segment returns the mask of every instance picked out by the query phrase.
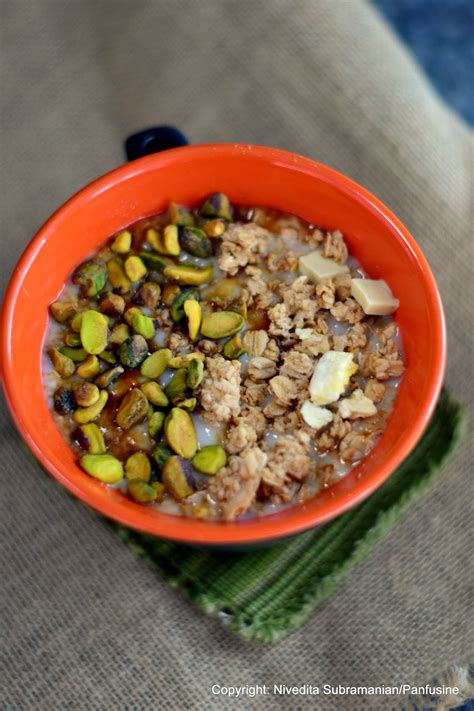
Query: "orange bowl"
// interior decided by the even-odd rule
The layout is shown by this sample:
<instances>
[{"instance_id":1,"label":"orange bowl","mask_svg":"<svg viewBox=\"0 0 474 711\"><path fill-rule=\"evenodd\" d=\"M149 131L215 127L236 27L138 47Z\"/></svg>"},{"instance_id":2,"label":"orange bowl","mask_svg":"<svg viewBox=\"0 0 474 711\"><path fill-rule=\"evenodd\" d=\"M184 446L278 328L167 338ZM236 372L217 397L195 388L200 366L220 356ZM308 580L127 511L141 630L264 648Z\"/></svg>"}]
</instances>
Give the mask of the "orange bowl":
<instances>
[{"instance_id":1,"label":"orange bowl","mask_svg":"<svg viewBox=\"0 0 474 711\"><path fill-rule=\"evenodd\" d=\"M328 521L364 499L379 487L412 450L428 424L439 395L445 369L446 345L444 317L439 294L430 268L416 242L399 220L369 192L336 171L306 158L276 149L249 145L215 144L179 148L142 158L110 172L84 188L63 205L36 234L19 261L7 289L1 319L2 379L8 403L21 435L42 465L72 494L97 511L126 526L172 540L203 545L241 545L269 541L294 534ZM49 305L59 294L74 267L116 231L142 217L165 210L171 200L192 205L211 192L224 191L234 203L275 207L331 230L338 228L345 234L350 251L373 278L384 278L401 302L396 314L408 366L388 425L373 451L341 481L304 503L273 514L228 523L197 520L169 515L137 503L86 475L77 465L73 453L60 433L49 410L44 391L40 364Z\"/></svg>"}]
</instances>

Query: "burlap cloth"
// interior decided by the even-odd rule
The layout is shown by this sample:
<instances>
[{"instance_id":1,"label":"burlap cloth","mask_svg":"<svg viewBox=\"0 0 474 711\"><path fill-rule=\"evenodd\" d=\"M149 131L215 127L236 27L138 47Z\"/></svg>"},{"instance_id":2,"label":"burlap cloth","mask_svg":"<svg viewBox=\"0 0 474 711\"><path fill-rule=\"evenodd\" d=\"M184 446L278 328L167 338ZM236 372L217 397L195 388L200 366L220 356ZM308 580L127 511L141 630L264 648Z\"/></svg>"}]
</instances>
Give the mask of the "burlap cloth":
<instances>
[{"instance_id":1,"label":"burlap cloth","mask_svg":"<svg viewBox=\"0 0 474 711\"><path fill-rule=\"evenodd\" d=\"M3 288L22 250L44 219L77 188L123 161L121 139L144 126L170 121L185 130L192 141L244 141L273 145L309 155L344 172L373 191L398 214L422 245L438 278L446 308L451 343L447 384L466 403L473 403L472 376L472 145L469 129L446 109L412 60L370 6L356 0L257 1L171 0L0 0L3 65L1 277ZM90 512L73 501L31 461L2 405L0 462L3 490L1 517L4 665L2 702L7 709L224 708L232 704L210 694L211 684L300 683L364 684L425 683L453 662L465 662L473 650L472 605L473 456L468 441L438 483L304 627L276 645L257 648L246 645L183 601ZM233 704L237 708L312 706L325 709L392 708L392 702L383 699L262 697Z\"/></svg>"}]
</instances>

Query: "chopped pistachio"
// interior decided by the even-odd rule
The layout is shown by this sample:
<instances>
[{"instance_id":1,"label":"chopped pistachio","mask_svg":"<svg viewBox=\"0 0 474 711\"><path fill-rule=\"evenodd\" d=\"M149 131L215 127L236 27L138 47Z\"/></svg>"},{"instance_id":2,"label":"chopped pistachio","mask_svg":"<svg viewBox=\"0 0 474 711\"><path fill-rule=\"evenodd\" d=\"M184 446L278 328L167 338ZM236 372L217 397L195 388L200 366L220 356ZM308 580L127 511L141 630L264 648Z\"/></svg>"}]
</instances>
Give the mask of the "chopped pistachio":
<instances>
[{"instance_id":1,"label":"chopped pistachio","mask_svg":"<svg viewBox=\"0 0 474 711\"><path fill-rule=\"evenodd\" d=\"M65 378L69 377L73 374L75 370L75 366L73 360L61 351L55 348L49 348L48 351L48 355L54 367L58 374Z\"/></svg>"},{"instance_id":2,"label":"chopped pistachio","mask_svg":"<svg viewBox=\"0 0 474 711\"><path fill-rule=\"evenodd\" d=\"M118 346L122 344L130 336L130 332L128 326L124 323L118 324L111 330L109 340L109 344L113 346Z\"/></svg>"},{"instance_id":3,"label":"chopped pistachio","mask_svg":"<svg viewBox=\"0 0 474 711\"><path fill-rule=\"evenodd\" d=\"M156 381L148 381L140 386L141 391L142 391L150 403L158 407L166 407L169 402L168 398L160 386Z\"/></svg>"},{"instance_id":4,"label":"chopped pistachio","mask_svg":"<svg viewBox=\"0 0 474 711\"><path fill-rule=\"evenodd\" d=\"M200 229L193 227L184 227L179 229L179 243L182 249L194 256L201 258L207 258L211 256L213 251L212 244L208 236Z\"/></svg>"},{"instance_id":5,"label":"chopped pistachio","mask_svg":"<svg viewBox=\"0 0 474 711\"><path fill-rule=\"evenodd\" d=\"M76 374L82 378L92 378L96 376L100 371L100 364L98 359L96 355L88 355L86 359L77 367Z\"/></svg>"},{"instance_id":6,"label":"chopped pistachio","mask_svg":"<svg viewBox=\"0 0 474 711\"><path fill-rule=\"evenodd\" d=\"M153 228L149 228L146 233L146 241L152 248L152 249L161 254L167 254L166 249L164 243L163 238L157 230Z\"/></svg>"},{"instance_id":7,"label":"chopped pistachio","mask_svg":"<svg viewBox=\"0 0 474 711\"><path fill-rule=\"evenodd\" d=\"M95 382L99 387L103 388L107 388L121 375L125 372L123 367L120 364L106 371L96 378Z\"/></svg>"},{"instance_id":8,"label":"chopped pistachio","mask_svg":"<svg viewBox=\"0 0 474 711\"><path fill-rule=\"evenodd\" d=\"M86 454L80 460L80 465L88 474L102 482L110 484L117 483L123 478L123 467L121 462L116 458L108 454Z\"/></svg>"},{"instance_id":9,"label":"chopped pistachio","mask_svg":"<svg viewBox=\"0 0 474 711\"><path fill-rule=\"evenodd\" d=\"M154 448L152 453L152 457L157 467L161 470L167 460L172 456L173 456L173 452L165 443L161 443Z\"/></svg>"},{"instance_id":10,"label":"chopped pistachio","mask_svg":"<svg viewBox=\"0 0 474 711\"><path fill-rule=\"evenodd\" d=\"M203 379L204 369L204 365L201 360L193 359L189 364L187 370L187 376L186 381L189 388L194 390L200 385Z\"/></svg>"},{"instance_id":11,"label":"chopped pistachio","mask_svg":"<svg viewBox=\"0 0 474 711\"><path fill-rule=\"evenodd\" d=\"M125 309L125 301L121 295L111 292L107 292L101 299L99 304L99 308L101 312L110 316L114 317L122 315Z\"/></svg>"},{"instance_id":12,"label":"chopped pistachio","mask_svg":"<svg viewBox=\"0 0 474 711\"><path fill-rule=\"evenodd\" d=\"M62 323L66 322L70 318L74 316L77 310L77 302L73 301L54 301L50 307L50 311L53 317L57 322Z\"/></svg>"},{"instance_id":13,"label":"chopped pistachio","mask_svg":"<svg viewBox=\"0 0 474 711\"><path fill-rule=\"evenodd\" d=\"M197 398L193 397L194 398L189 398L179 401L176 402L176 407L182 408L188 412L192 412L194 411L197 404Z\"/></svg>"},{"instance_id":14,"label":"chopped pistachio","mask_svg":"<svg viewBox=\"0 0 474 711\"><path fill-rule=\"evenodd\" d=\"M117 359L115 353L111 350L105 350L98 354L100 359L101 359L107 363L113 365L116 363Z\"/></svg>"},{"instance_id":15,"label":"chopped pistachio","mask_svg":"<svg viewBox=\"0 0 474 711\"><path fill-rule=\"evenodd\" d=\"M75 333L79 333L80 331L82 321L83 313L84 312L80 312L75 315L71 320L70 324L71 330L75 332Z\"/></svg>"},{"instance_id":16,"label":"chopped pistachio","mask_svg":"<svg viewBox=\"0 0 474 711\"><path fill-rule=\"evenodd\" d=\"M134 388L123 398L116 416L116 423L123 429L128 430L134 425L144 420L147 414L148 402L144 394L138 388Z\"/></svg>"},{"instance_id":17,"label":"chopped pistachio","mask_svg":"<svg viewBox=\"0 0 474 711\"><path fill-rule=\"evenodd\" d=\"M90 454L102 454L106 452L106 447L103 435L102 433L96 424L91 422L91 423L80 425L74 436L80 446Z\"/></svg>"},{"instance_id":18,"label":"chopped pistachio","mask_svg":"<svg viewBox=\"0 0 474 711\"><path fill-rule=\"evenodd\" d=\"M226 227L225 222L221 219L214 219L210 220L203 225L203 230L208 237L213 238L220 237L225 231Z\"/></svg>"},{"instance_id":19,"label":"chopped pistachio","mask_svg":"<svg viewBox=\"0 0 474 711\"><path fill-rule=\"evenodd\" d=\"M156 309L159 303L161 292L160 285L154 282L146 281L141 287L137 295L136 301L142 304L147 308Z\"/></svg>"},{"instance_id":20,"label":"chopped pistachio","mask_svg":"<svg viewBox=\"0 0 474 711\"><path fill-rule=\"evenodd\" d=\"M138 307L136 306L132 306L125 311L124 315L124 319L126 323L130 326L132 326L133 318L136 315L143 315L143 314L142 310Z\"/></svg>"},{"instance_id":21,"label":"chopped pistachio","mask_svg":"<svg viewBox=\"0 0 474 711\"><path fill-rule=\"evenodd\" d=\"M165 389L165 392L170 401L173 402L177 399L182 399L185 394L187 390L187 368L179 368L175 373Z\"/></svg>"},{"instance_id":22,"label":"chopped pistachio","mask_svg":"<svg viewBox=\"0 0 474 711\"><path fill-rule=\"evenodd\" d=\"M84 348L73 348L66 346L64 346L59 349L61 353L69 358L75 362L81 362L85 360L88 355Z\"/></svg>"},{"instance_id":23,"label":"chopped pistachio","mask_svg":"<svg viewBox=\"0 0 474 711\"><path fill-rule=\"evenodd\" d=\"M76 347L81 346L81 340L79 334L75 333L69 333L64 336L64 342L66 346L72 347Z\"/></svg>"},{"instance_id":24,"label":"chopped pistachio","mask_svg":"<svg viewBox=\"0 0 474 711\"><path fill-rule=\"evenodd\" d=\"M164 305L169 306L172 304L180 293L180 288L176 285L166 285L163 290L163 294L162 299Z\"/></svg>"},{"instance_id":25,"label":"chopped pistachio","mask_svg":"<svg viewBox=\"0 0 474 711\"><path fill-rule=\"evenodd\" d=\"M150 503L157 499L158 493L156 489L141 478L136 478L128 481L127 489L128 493L133 500L139 503Z\"/></svg>"},{"instance_id":26,"label":"chopped pistachio","mask_svg":"<svg viewBox=\"0 0 474 711\"><path fill-rule=\"evenodd\" d=\"M140 257L134 255L128 257L124 263L124 267L127 277L133 282L138 282L145 276L147 272L147 268L143 261L142 261Z\"/></svg>"},{"instance_id":27,"label":"chopped pistachio","mask_svg":"<svg viewBox=\"0 0 474 711\"><path fill-rule=\"evenodd\" d=\"M228 221L232 221L232 208L228 197L222 193L215 193L210 195L200 209L200 214L204 216L216 217Z\"/></svg>"},{"instance_id":28,"label":"chopped pistachio","mask_svg":"<svg viewBox=\"0 0 474 711\"><path fill-rule=\"evenodd\" d=\"M205 357L203 353L199 352L193 352L188 354L174 357L169 360L168 365L169 368L177 369L180 368L186 368L192 360L199 360L204 361Z\"/></svg>"},{"instance_id":29,"label":"chopped pistachio","mask_svg":"<svg viewBox=\"0 0 474 711\"><path fill-rule=\"evenodd\" d=\"M203 474L214 475L223 467L227 464L227 456L223 447L219 445L208 445L199 450L192 460L193 467Z\"/></svg>"},{"instance_id":30,"label":"chopped pistachio","mask_svg":"<svg viewBox=\"0 0 474 711\"><path fill-rule=\"evenodd\" d=\"M108 322L105 316L97 311L91 310L86 310L83 315L80 334L82 345L87 353L96 355L100 353L106 348L108 337Z\"/></svg>"},{"instance_id":31,"label":"chopped pistachio","mask_svg":"<svg viewBox=\"0 0 474 711\"><path fill-rule=\"evenodd\" d=\"M81 407L88 407L95 404L99 399L99 388L95 384L88 382L74 382L72 385L72 391L77 405Z\"/></svg>"},{"instance_id":32,"label":"chopped pistachio","mask_svg":"<svg viewBox=\"0 0 474 711\"><path fill-rule=\"evenodd\" d=\"M119 257L115 257L107 262L108 277L113 288L123 295L129 292L131 287L131 283L125 272L123 262Z\"/></svg>"},{"instance_id":33,"label":"chopped pistachio","mask_svg":"<svg viewBox=\"0 0 474 711\"><path fill-rule=\"evenodd\" d=\"M238 313L231 311L218 311L207 315L203 318L201 326L201 332L205 337L213 339L218 339L231 336L241 330L244 324L244 318Z\"/></svg>"},{"instance_id":34,"label":"chopped pistachio","mask_svg":"<svg viewBox=\"0 0 474 711\"><path fill-rule=\"evenodd\" d=\"M172 456L164 464L162 472L163 484L170 495L178 501L193 493L193 483L192 472L187 461L178 456Z\"/></svg>"},{"instance_id":35,"label":"chopped pistachio","mask_svg":"<svg viewBox=\"0 0 474 711\"><path fill-rule=\"evenodd\" d=\"M162 430L164 424L165 418L165 414L160 411L155 411L148 420L148 432L151 438L156 439L160 434Z\"/></svg>"},{"instance_id":36,"label":"chopped pistachio","mask_svg":"<svg viewBox=\"0 0 474 711\"><path fill-rule=\"evenodd\" d=\"M75 271L72 277L72 282L80 287L80 295L82 298L95 297L104 287L107 280L107 270L105 266L97 261L90 260L81 264Z\"/></svg>"},{"instance_id":37,"label":"chopped pistachio","mask_svg":"<svg viewBox=\"0 0 474 711\"><path fill-rule=\"evenodd\" d=\"M166 489L163 483L162 483L158 481L153 481L149 484L156 490L157 496L156 501L161 501L166 493Z\"/></svg>"},{"instance_id":38,"label":"chopped pistachio","mask_svg":"<svg viewBox=\"0 0 474 711\"><path fill-rule=\"evenodd\" d=\"M171 310L170 311L173 321L177 322L182 319L185 315L184 309L184 305L187 300L199 301L200 297L199 291L192 289L187 290L180 292L178 287L178 293L171 306Z\"/></svg>"},{"instance_id":39,"label":"chopped pistachio","mask_svg":"<svg viewBox=\"0 0 474 711\"><path fill-rule=\"evenodd\" d=\"M184 312L188 319L188 330L189 338L192 342L197 338L202 319L202 308L199 302L195 300L189 299L184 302Z\"/></svg>"},{"instance_id":40,"label":"chopped pistachio","mask_svg":"<svg viewBox=\"0 0 474 711\"><path fill-rule=\"evenodd\" d=\"M236 334L225 343L223 349L223 353L224 357L231 360L236 359L240 357L246 352L244 346L243 348L242 340L239 334Z\"/></svg>"},{"instance_id":41,"label":"chopped pistachio","mask_svg":"<svg viewBox=\"0 0 474 711\"><path fill-rule=\"evenodd\" d=\"M155 328L153 319L149 317L142 314L134 313L132 317L132 327L135 332L143 337L148 340L154 337L155 333Z\"/></svg>"},{"instance_id":42,"label":"chopped pistachio","mask_svg":"<svg viewBox=\"0 0 474 711\"><path fill-rule=\"evenodd\" d=\"M119 351L119 360L122 365L129 368L135 368L139 366L146 357L148 353L148 346L145 339L140 335L133 335L121 344Z\"/></svg>"},{"instance_id":43,"label":"chopped pistachio","mask_svg":"<svg viewBox=\"0 0 474 711\"><path fill-rule=\"evenodd\" d=\"M95 420L99 416L108 400L108 391L102 390L96 403L88 407L79 409L74 414L74 420L79 424L85 424Z\"/></svg>"},{"instance_id":44,"label":"chopped pistachio","mask_svg":"<svg viewBox=\"0 0 474 711\"><path fill-rule=\"evenodd\" d=\"M191 210L180 205L174 202L170 202L169 211L170 222L175 225L182 226L192 226L194 223L194 217Z\"/></svg>"},{"instance_id":45,"label":"chopped pistachio","mask_svg":"<svg viewBox=\"0 0 474 711\"><path fill-rule=\"evenodd\" d=\"M132 239L132 235L130 231L126 230L121 230L115 237L112 243L111 248L112 251L119 254L125 254L130 251L131 247Z\"/></svg>"},{"instance_id":46,"label":"chopped pistachio","mask_svg":"<svg viewBox=\"0 0 474 711\"><path fill-rule=\"evenodd\" d=\"M138 255L150 271L154 271L161 272L165 267L173 264L174 262L170 259L166 257L160 256L150 251L142 250Z\"/></svg>"},{"instance_id":47,"label":"chopped pistachio","mask_svg":"<svg viewBox=\"0 0 474 711\"><path fill-rule=\"evenodd\" d=\"M165 348L154 352L143 361L141 365L140 371L143 376L152 379L157 379L164 373L172 356L172 352L169 349Z\"/></svg>"},{"instance_id":48,"label":"chopped pistachio","mask_svg":"<svg viewBox=\"0 0 474 711\"><path fill-rule=\"evenodd\" d=\"M184 285L201 285L209 281L213 275L213 270L212 266L202 267L194 267L187 265L178 265L174 266L167 266L163 272L165 277L171 280Z\"/></svg>"},{"instance_id":49,"label":"chopped pistachio","mask_svg":"<svg viewBox=\"0 0 474 711\"><path fill-rule=\"evenodd\" d=\"M143 452L139 451L129 456L125 464L125 475L128 480L139 479L148 482L151 477L151 465L147 455Z\"/></svg>"},{"instance_id":50,"label":"chopped pistachio","mask_svg":"<svg viewBox=\"0 0 474 711\"><path fill-rule=\"evenodd\" d=\"M163 233L163 241L166 252L172 256L178 256L181 250L180 245L178 238L178 227L172 224L166 226Z\"/></svg>"},{"instance_id":51,"label":"chopped pistachio","mask_svg":"<svg viewBox=\"0 0 474 711\"><path fill-rule=\"evenodd\" d=\"M181 408L174 407L165 420L164 430L166 441L170 448L179 455L185 459L191 459L196 452L198 444L195 430L193 422L189 414Z\"/></svg>"}]
</instances>

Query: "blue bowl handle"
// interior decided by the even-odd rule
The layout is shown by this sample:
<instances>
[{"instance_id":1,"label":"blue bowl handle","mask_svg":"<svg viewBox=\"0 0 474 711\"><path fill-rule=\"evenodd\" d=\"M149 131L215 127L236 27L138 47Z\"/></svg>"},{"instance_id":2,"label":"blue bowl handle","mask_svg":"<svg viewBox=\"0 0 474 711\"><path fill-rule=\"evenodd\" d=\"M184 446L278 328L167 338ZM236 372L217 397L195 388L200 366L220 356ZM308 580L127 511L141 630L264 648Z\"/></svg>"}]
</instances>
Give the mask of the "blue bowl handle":
<instances>
[{"instance_id":1,"label":"blue bowl handle","mask_svg":"<svg viewBox=\"0 0 474 711\"><path fill-rule=\"evenodd\" d=\"M125 148L127 160L130 161L155 153L182 146L188 145L188 142L183 133L176 128L171 126L157 126L136 133L128 137L125 142Z\"/></svg>"}]
</instances>

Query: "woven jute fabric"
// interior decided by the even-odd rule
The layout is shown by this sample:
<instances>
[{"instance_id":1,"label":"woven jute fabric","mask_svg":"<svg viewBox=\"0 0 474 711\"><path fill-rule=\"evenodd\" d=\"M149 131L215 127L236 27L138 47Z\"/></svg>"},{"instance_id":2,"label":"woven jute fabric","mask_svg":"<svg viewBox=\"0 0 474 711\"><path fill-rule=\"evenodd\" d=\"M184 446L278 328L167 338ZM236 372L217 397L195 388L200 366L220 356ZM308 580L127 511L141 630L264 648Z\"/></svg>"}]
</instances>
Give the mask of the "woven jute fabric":
<instances>
[{"instance_id":1,"label":"woven jute fabric","mask_svg":"<svg viewBox=\"0 0 474 711\"><path fill-rule=\"evenodd\" d=\"M473 403L472 365L472 138L468 128L445 108L411 58L368 4L355 0L76 0L0 0L2 65L1 172L1 281L3 289L20 253L42 221L73 192L98 175L123 162L123 137L143 127L163 122L179 125L193 142L240 141L274 145L308 155L337 168L369 188L398 214L424 249L438 280L446 309L450 346L447 382L450 390L468 405ZM304 626L277 644L257 648L241 641L183 600L89 511L72 500L40 470L25 451L2 402L0 429L2 584L3 705L9 709L148 709L273 708L376 709L398 707L402 701L367 697L261 697L233 702L211 694L211 685L285 684L365 684L426 683L454 662L464 664L472 652L472 585L473 454L469 438L435 485Z\"/></svg>"}]
</instances>

